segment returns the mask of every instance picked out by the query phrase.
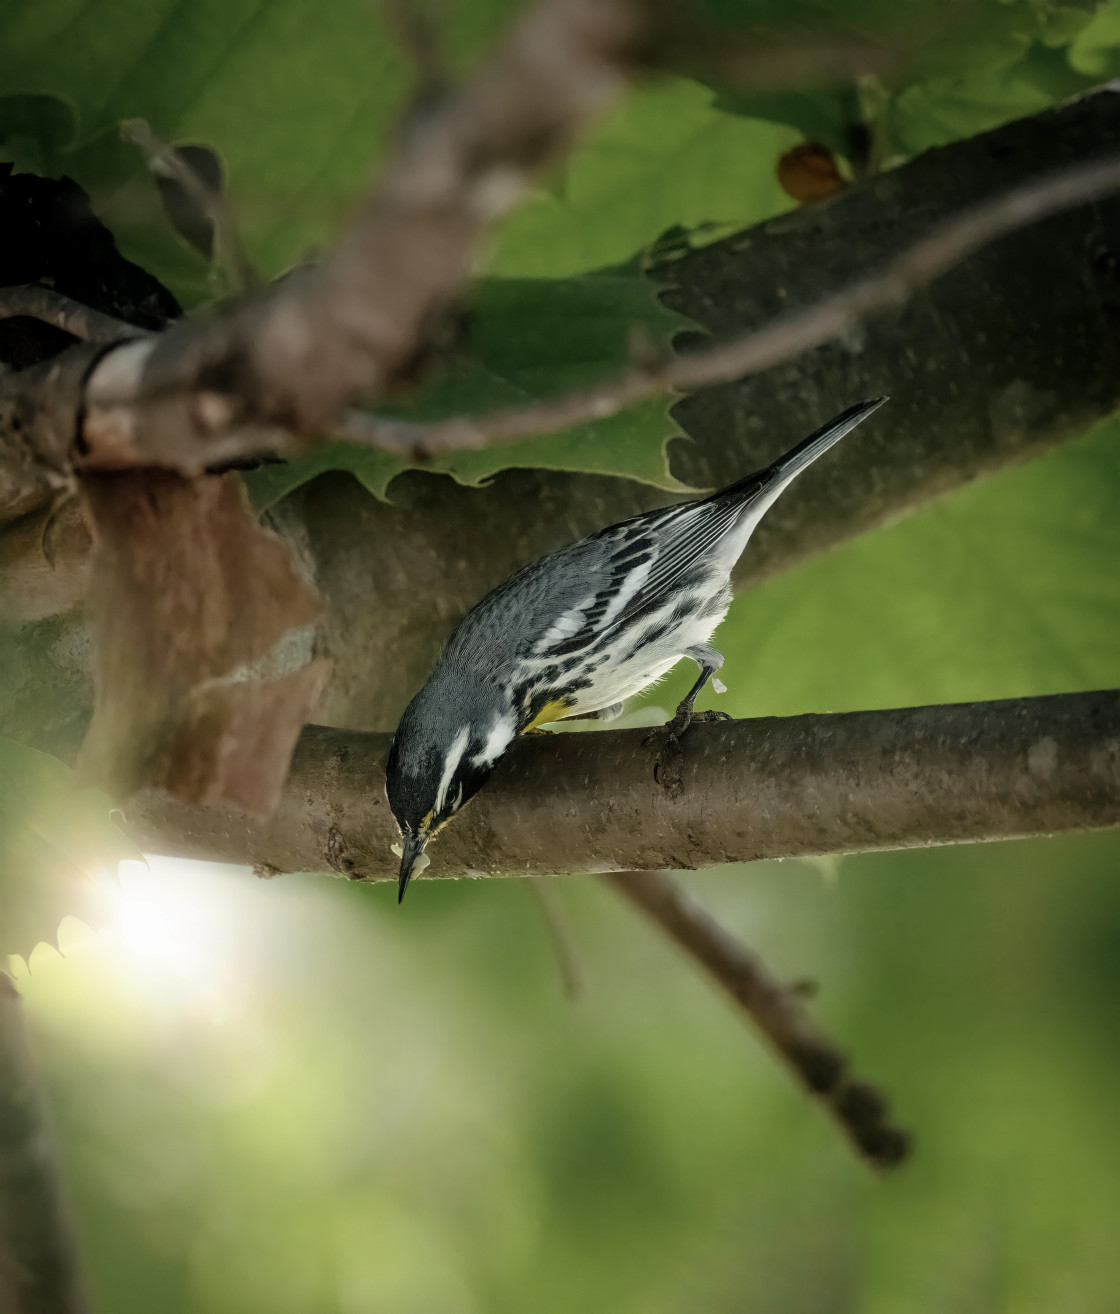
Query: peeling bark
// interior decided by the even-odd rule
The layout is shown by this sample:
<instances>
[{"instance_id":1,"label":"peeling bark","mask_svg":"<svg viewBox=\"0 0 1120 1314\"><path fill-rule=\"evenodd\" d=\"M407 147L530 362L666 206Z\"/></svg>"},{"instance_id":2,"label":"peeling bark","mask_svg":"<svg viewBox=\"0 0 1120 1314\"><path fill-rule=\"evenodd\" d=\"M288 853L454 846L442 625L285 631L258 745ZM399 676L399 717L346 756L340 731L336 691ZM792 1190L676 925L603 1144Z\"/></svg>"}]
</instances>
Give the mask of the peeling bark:
<instances>
[{"instance_id":1,"label":"peeling bark","mask_svg":"<svg viewBox=\"0 0 1120 1314\"><path fill-rule=\"evenodd\" d=\"M164 788L192 802L223 799L251 812L268 813L278 800L292 749L325 677L325 666L302 653L276 670L267 669L270 656L288 635L309 630L320 614L318 596L297 570L288 546L253 518L241 482L233 475L190 481L168 472L148 470L85 478L82 487L95 541L89 604L97 639L97 706L80 758L85 773L109 791L126 797L143 784Z\"/></svg>"}]
</instances>

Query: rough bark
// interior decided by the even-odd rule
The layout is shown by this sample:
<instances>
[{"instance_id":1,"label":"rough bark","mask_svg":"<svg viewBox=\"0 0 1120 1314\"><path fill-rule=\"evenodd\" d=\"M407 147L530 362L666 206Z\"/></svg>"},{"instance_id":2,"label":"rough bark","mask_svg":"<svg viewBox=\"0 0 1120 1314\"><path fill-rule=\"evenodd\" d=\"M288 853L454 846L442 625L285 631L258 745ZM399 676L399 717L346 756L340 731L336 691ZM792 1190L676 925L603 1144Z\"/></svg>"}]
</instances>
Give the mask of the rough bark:
<instances>
[{"instance_id":1,"label":"rough bark","mask_svg":"<svg viewBox=\"0 0 1120 1314\"><path fill-rule=\"evenodd\" d=\"M644 730L534 736L519 742L483 791L431 846L427 877L571 873L697 868L761 858L882 850L1103 828L1120 824L1120 692L1100 692L973 704L694 725L677 755L644 744ZM145 850L255 864L263 872L318 870L364 879L396 879L397 860L389 849L397 835L382 788L389 737L309 727L299 743L280 810L263 824L222 809L200 810L149 794L129 805L125 828Z\"/></svg>"},{"instance_id":2,"label":"rough bark","mask_svg":"<svg viewBox=\"0 0 1120 1314\"><path fill-rule=\"evenodd\" d=\"M72 1228L63 1197L50 1127L24 1027L19 996L9 976L0 972L0 1309L6 1314L89 1314Z\"/></svg>"}]
</instances>

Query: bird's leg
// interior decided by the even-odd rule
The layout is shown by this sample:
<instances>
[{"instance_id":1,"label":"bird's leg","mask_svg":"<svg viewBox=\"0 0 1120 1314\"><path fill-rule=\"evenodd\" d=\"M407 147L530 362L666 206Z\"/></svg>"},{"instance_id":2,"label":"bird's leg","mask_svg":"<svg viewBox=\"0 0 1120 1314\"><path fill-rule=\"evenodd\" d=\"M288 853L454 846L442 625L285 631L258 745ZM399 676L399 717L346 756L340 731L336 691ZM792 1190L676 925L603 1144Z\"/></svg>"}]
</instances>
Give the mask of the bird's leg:
<instances>
[{"instance_id":1,"label":"bird's leg","mask_svg":"<svg viewBox=\"0 0 1120 1314\"><path fill-rule=\"evenodd\" d=\"M694 712L694 703L700 691L723 665L723 656L710 645L705 644L689 649L683 654L697 662L701 669L699 677L677 708L674 717L646 738L646 744L662 738L669 744L679 749L679 737L695 722L714 722L730 720L729 713L713 710Z\"/></svg>"}]
</instances>

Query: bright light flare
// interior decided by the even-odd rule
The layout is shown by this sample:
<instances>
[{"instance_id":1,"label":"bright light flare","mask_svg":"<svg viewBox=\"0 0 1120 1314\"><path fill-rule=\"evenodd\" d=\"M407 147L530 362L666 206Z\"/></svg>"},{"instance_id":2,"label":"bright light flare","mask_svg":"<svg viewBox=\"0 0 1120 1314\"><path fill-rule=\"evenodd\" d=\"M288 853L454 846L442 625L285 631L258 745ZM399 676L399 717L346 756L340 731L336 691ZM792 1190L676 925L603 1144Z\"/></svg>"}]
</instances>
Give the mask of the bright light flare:
<instances>
[{"instance_id":1,"label":"bright light flare","mask_svg":"<svg viewBox=\"0 0 1120 1314\"><path fill-rule=\"evenodd\" d=\"M157 980L193 1001L227 999L236 957L237 901L231 883L241 876L209 864L151 856L146 863L124 860L119 865L119 880L103 872L101 882L106 915L102 933L107 942L122 953L153 985Z\"/></svg>"}]
</instances>

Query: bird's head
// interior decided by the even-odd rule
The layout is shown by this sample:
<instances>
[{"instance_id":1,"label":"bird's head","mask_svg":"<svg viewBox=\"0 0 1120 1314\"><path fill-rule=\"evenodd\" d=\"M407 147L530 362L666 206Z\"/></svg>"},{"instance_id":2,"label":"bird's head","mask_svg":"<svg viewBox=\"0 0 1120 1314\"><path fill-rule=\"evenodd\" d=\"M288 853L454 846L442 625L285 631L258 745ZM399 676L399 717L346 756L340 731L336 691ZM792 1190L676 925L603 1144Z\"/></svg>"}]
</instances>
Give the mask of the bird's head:
<instances>
[{"instance_id":1,"label":"bird's head","mask_svg":"<svg viewBox=\"0 0 1120 1314\"><path fill-rule=\"evenodd\" d=\"M400 901L429 840L484 784L516 734L517 726L513 714L504 708L496 693L449 677L434 675L406 708L395 735L386 767L386 794L401 835L398 897Z\"/></svg>"}]
</instances>

